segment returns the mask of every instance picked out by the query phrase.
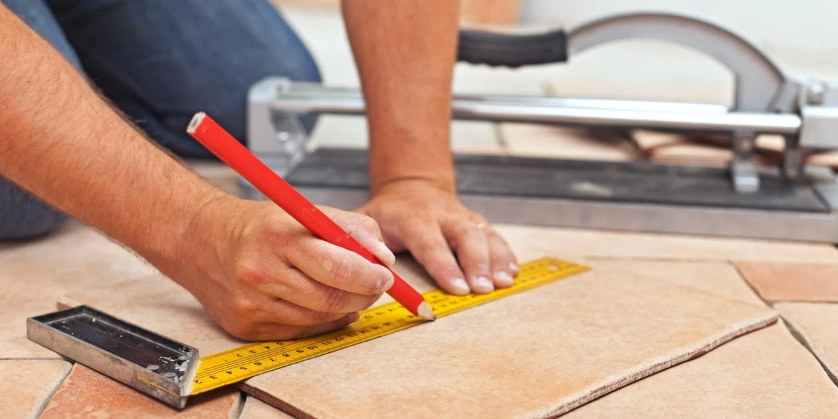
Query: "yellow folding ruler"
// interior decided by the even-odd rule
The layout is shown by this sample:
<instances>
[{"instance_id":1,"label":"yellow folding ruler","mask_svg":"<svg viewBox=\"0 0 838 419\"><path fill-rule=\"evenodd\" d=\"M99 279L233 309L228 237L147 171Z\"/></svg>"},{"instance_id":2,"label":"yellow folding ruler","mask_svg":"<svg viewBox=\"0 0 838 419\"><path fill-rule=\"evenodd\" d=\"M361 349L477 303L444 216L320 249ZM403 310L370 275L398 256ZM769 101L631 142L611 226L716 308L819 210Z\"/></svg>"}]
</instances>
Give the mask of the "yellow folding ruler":
<instances>
[{"instance_id":1,"label":"yellow folding ruler","mask_svg":"<svg viewBox=\"0 0 838 419\"><path fill-rule=\"evenodd\" d=\"M202 358L192 382L191 396L238 382L260 374L341 349L424 323L425 321L414 316L398 303L394 302L361 312L360 319L347 327L330 333L296 340L254 343ZM588 270L585 266L553 258L546 257L522 265L512 287L497 290L488 294L472 294L461 296L449 295L437 289L423 294L425 298L439 318L472 307L517 293Z\"/></svg>"}]
</instances>

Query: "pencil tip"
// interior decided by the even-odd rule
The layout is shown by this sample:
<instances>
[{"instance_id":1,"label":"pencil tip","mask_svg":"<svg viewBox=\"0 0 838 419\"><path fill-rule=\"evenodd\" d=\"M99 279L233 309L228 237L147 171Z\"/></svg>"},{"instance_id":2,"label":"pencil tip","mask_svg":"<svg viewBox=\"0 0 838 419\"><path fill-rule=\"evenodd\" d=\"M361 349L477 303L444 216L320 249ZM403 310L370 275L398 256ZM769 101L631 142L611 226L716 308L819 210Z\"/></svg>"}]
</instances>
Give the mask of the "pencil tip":
<instances>
[{"instance_id":1,"label":"pencil tip","mask_svg":"<svg viewBox=\"0 0 838 419\"><path fill-rule=\"evenodd\" d=\"M423 319L432 321L436 319L434 312L430 305L426 302L422 302L418 307L417 312L418 310L419 317L423 318Z\"/></svg>"}]
</instances>

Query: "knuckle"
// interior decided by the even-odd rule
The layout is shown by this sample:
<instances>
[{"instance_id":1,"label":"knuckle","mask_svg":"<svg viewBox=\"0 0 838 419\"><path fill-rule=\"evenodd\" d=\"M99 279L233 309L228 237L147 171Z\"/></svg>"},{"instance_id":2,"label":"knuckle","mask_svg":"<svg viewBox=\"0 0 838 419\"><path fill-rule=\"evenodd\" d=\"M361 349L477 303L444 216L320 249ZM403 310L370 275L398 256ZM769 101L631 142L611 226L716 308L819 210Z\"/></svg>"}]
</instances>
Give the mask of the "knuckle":
<instances>
[{"instance_id":1,"label":"knuckle","mask_svg":"<svg viewBox=\"0 0 838 419\"><path fill-rule=\"evenodd\" d=\"M335 285L342 289L351 284L355 270L349 256L343 256L333 266L332 273Z\"/></svg>"},{"instance_id":2,"label":"knuckle","mask_svg":"<svg viewBox=\"0 0 838 419\"><path fill-rule=\"evenodd\" d=\"M235 268L234 275L237 280L246 284L253 285L263 284L269 280L269 275L267 270L264 265L253 259L248 259L238 263Z\"/></svg>"},{"instance_id":3,"label":"knuckle","mask_svg":"<svg viewBox=\"0 0 838 419\"><path fill-rule=\"evenodd\" d=\"M232 315L237 319L237 323L253 325L254 320L259 310L258 305L254 303L248 298L233 298L230 302L230 310L232 311Z\"/></svg>"},{"instance_id":4,"label":"knuckle","mask_svg":"<svg viewBox=\"0 0 838 419\"><path fill-rule=\"evenodd\" d=\"M322 303L322 308L321 312L326 313L339 313L344 311L343 309L346 304L347 298L345 292L338 289L330 289L326 294L325 298Z\"/></svg>"}]
</instances>

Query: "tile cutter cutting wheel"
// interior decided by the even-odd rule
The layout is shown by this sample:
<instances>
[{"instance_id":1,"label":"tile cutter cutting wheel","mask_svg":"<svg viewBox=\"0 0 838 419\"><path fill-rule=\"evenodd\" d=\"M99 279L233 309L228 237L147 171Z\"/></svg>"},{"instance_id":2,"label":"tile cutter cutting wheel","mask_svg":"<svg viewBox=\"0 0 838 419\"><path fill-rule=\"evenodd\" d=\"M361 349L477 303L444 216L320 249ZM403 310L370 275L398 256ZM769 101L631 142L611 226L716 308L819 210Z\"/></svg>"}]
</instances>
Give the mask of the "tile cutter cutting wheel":
<instances>
[{"instance_id":1,"label":"tile cutter cutting wheel","mask_svg":"<svg viewBox=\"0 0 838 419\"><path fill-rule=\"evenodd\" d=\"M550 159L465 155L456 156L459 191L464 202L494 222L658 232L838 242L838 184L830 169L806 166L802 157L806 150L838 149L838 93L823 82L805 82L790 78L757 47L732 32L700 19L675 14L633 13L603 18L572 29L532 35L513 35L461 30L458 61L508 67L563 62L571 55L614 41L632 38L667 40L702 51L725 65L735 75L734 105L523 96L496 96L463 95L453 97L452 114L455 119L535 123L621 129L646 129L669 132L722 134L730 137L734 156L727 169L664 165L640 162L565 161ZM368 184L366 152L346 149L322 149L306 152L307 135L298 118L307 113L364 114L364 101L359 91L270 78L253 85L248 98L248 147L316 203L349 209L361 204L366 198ZM761 134L782 135L786 141L779 167L759 166L754 161L755 138ZM242 181L242 195L259 199L258 192Z\"/></svg>"}]
</instances>

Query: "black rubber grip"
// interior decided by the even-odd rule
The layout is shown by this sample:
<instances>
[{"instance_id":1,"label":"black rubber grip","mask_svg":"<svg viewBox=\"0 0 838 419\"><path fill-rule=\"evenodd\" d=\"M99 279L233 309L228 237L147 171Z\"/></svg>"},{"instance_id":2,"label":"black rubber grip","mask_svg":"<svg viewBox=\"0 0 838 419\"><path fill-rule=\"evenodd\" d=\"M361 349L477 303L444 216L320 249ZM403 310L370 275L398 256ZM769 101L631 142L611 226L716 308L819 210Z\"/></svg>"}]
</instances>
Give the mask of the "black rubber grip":
<instances>
[{"instance_id":1,"label":"black rubber grip","mask_svg":"<svg viewBox=\"0 0 838 419\"><path fill-rule=\"evenodd\" d=\"M482 64L515 68L520 66L563 62L567 61L566 35L563 29L540 34L520 35L501 34L497 33L468 30L461 30L459 34L458 60L474 64Z\"/></svg>"}]
</instances>

